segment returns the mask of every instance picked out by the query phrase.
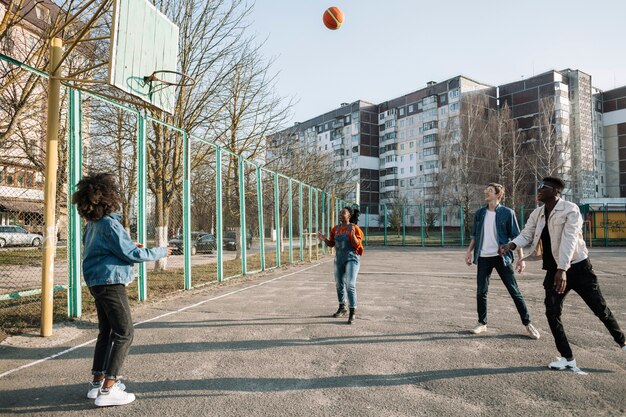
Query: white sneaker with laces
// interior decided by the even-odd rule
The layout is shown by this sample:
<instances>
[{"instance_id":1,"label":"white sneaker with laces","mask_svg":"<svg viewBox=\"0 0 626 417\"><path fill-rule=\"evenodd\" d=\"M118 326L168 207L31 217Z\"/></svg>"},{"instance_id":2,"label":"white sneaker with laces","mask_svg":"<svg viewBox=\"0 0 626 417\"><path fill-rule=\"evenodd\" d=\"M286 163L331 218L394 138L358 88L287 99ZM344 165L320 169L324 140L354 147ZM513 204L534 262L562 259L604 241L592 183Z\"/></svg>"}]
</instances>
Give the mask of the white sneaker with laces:
<instances>
[{"instance_id":1,"label":"white sneaker with laces","mask_svg":"<svg viewBox=\"0 0 626 417\"><path fill-rule=\"evenodd\" d=\"M96 399L102 387L102 381L100 381L95 383L90 381L87 396L88 399ZM116 381L116 385L118 385L121 390L125 391L126 387L120 380Z\"/></svg>"},{"instance_id":2,"label":"white sneaker with laces","mask_svg":"<svg viewBox=\"0 0 626 417\"><path fill-rule=\"evenodd\" d=\"M540 339L540 334L538 330L531 324L533 323L529 323L526 327L528 335L531 339L536 339L534 340Z\"/></svg>"},{"instance_id":3,"label":"white sneaker with laces","mask_svg":"<svg viewBox=\"0 0 626 417\"><path fill-rule=\"evenodd\" d=\"M560 357L556 361L552 362L547 366L551 369L559 370L572 369L577 369L576 359L569 361L566 358Z\"/></svg>"},{"instance_id":4,"label":"white sneaker with laces","mask_svg":"<svg viewBox=\"0 0 626 417\"><path fill-rule=\"evenodd\" d=\"M101 389L95 401L95 405L100 407L105 406L112 406L123 405L128 404L132 402L136 399L134 394L128 393L120 388L119 384L117 383L108 389Z\"/></svg>"},{"instance_id":5,"label":"white sneaker with laces","mask_svg":"<svg viewBox=\"0 0 626 417\"><path fill-rule=\"evenodd\" d=\"M487 331L487 326L486 324L478 323L478 325L473 329L470 331L474 334L479 334Z\"/></svg>"}]
</instances>

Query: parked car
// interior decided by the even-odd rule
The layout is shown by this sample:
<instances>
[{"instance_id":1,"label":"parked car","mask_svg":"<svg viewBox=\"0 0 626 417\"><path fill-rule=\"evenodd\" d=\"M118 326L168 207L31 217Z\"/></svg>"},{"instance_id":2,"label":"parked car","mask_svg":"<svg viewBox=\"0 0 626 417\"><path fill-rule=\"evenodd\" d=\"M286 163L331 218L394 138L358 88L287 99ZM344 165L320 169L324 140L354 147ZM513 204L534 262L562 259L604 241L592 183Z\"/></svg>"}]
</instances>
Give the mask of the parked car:
<instances>
[{"instance_id":1,"label":"parked car","mask_svg":"<svg viewBox=\"0 0 626 417\"><path fill-rule=\"evenodd\" d=\"M43 241L43 236L39 234L31 233L19 226L0 226L0 248L7 246L28 246L39 247Z\"/></svg>"},{"instance_id":2,"label":"parked car","mask_svg":"<svg viewBox=\"0 0 626 417\"><path fill-rule=\"evenodd\" d=\"M212 253L215 248L215 239L213 235L205 232L192 232L191 237L192 246L191 247L191 255L194 255L199 252L202 253ZM176 235L168 241L168 245L173 248L172 251L173 254L183 254L184 250L183 235Z\"/></svg>"},{"instance_id":3,"label":"parked car","mask_svg":"<svg viewBox=\"0 0 626 417\"><path fill-rule=\"evenodd\" d=\"M234 251L237 249L237 244L236 233L233 231L227 231L224 233L223 240L223 247L225 250L229 250Z\"/></svg>"}]
</instances>

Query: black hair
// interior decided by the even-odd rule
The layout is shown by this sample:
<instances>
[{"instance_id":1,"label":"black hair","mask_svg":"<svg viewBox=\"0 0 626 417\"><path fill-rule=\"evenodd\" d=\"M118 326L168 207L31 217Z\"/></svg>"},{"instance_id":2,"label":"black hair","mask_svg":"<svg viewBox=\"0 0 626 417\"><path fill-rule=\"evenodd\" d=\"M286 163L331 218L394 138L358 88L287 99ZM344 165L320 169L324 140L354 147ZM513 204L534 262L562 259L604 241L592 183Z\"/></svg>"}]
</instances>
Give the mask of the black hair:
<instances>
[{"instance_id":1,"label":"black hair","mask_svg":"<svg viewBox=\"0 0 626 417\"><path fill-rule=\"evenodd\" d=\"M72 194L72 203L76 205L79 215L83 218L89 221L96 221L109 214L119 209L121 198L118 185L116 178L112 173L96 173L85 176L77 183L77 191Z\"/></svg>"},{"instance_id":2,"label":"black hair","mask_svg":"<svg viewBox=\"0 0 626 417\"><path fill-rule=\"evenodd\" d=\"M356 224L354 225L358 224L358 220L360 213L359 209L356 207L346 206L342 208L345 209L349 211L350 215L349 223Z\"/></svg>"},{"instance_id":3,"label":"black hair","mask_svg":"<svg viewBox=\"0 0 626 417\"><path fill-rule=\"evenodd\" d=\"M565 182L561 179L557 177L553 177L547 176L549 177L544 177L541 182L546 182L552 184L550 185L554 185L556 190L560 193L565 187Z\"/></svg>"}]
</instances>

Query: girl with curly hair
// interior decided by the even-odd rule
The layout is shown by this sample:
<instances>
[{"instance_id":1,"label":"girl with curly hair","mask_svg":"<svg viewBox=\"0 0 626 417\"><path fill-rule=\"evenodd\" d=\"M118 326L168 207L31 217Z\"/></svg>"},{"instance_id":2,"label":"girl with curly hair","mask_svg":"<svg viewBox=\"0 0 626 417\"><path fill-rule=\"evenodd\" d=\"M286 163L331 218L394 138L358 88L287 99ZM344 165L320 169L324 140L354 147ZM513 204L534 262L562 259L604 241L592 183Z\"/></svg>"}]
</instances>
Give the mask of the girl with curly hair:
<instances>
[{"instance_id":1,"label":"girl with curly hair","mask_svg":"<svg viewBox=\"0 0 626 417\"><path fill-rule=\"evenodd\" d=\"M76 205L79 214L86 222L83 238L84 254L82 267L84 279L94 299L97 312L99 332L95 348L92 370L93 380L89 385L87 397L95 400L95 406L110 406L127 404L135 401L135 395L126 391L126 386L117 379L133 339L134 331L126 287L134 278L133 267L135 263L156 260L167 256L171 253L169 248L145 248L141 245L133 242L120 222L121 217L114 212L120 208L121 198L116 178L111 173L95 173L84 177L77 185L77 190L72 196L72 203Z\"/></svg>"}]
</instances>

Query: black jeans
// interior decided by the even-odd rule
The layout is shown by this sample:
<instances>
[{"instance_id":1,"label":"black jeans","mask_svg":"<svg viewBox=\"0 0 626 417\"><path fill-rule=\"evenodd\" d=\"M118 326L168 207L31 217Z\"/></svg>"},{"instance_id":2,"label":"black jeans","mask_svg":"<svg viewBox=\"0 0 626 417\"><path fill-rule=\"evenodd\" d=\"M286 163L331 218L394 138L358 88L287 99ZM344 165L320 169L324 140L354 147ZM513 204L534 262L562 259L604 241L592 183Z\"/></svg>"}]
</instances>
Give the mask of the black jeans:
<instances>
[{"instance_id":1,"label":"black jeans","mask_svg":"<svg viewBox=\"0 0 626 417\"><path fill-rule=\"evenodd\" d=\"M478 321L482 324L487 324L487 298L489 282L492 271L495 268L513 300L515 304L523 324L526 325L530 323L529 313L523 297L515 279L514 270L511 264L505 266L502 256L495 256L493 257L479 257L477 275L477 303Z\"/></svg>"},{"instance_id":2,"label":"black jeans","mask_svg":"<svg viewBox=\"0 0 626 417\"><path fill-rule=\"evenodd\" d=\"M554 278L556 271L548 270L545 277L544 286L546 295L545 302L547 319L554 337L556 346L562 357L569 359L573 357L572 351L568 342L561 319L564 299L570 290L576 291L592 311L604 324L617 343L621 346L625 344L625 337L611 311L608 307L599 287L598 280L588 259L572 265L566 273L566 286L564 294L557 294L554 288Z\"/></svg>"},{"instance_id":3,"label":"black jeans","mask_svg":"<svg viewBox=\"0 0 626 417\"><path fill-rule=\"evenodd\" d=\"M106 379L116 379L127 355L133 339L134 331L126 288L122 283L114 285L106 285L89 287L91 293L94 298L99 322L99 332L95 348L92 370L92 375L104 375Z\"/></svg>"}]
</instances>

